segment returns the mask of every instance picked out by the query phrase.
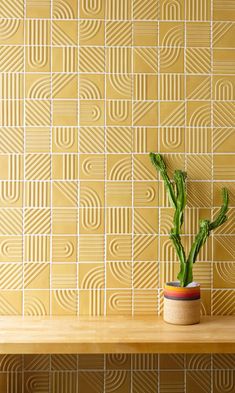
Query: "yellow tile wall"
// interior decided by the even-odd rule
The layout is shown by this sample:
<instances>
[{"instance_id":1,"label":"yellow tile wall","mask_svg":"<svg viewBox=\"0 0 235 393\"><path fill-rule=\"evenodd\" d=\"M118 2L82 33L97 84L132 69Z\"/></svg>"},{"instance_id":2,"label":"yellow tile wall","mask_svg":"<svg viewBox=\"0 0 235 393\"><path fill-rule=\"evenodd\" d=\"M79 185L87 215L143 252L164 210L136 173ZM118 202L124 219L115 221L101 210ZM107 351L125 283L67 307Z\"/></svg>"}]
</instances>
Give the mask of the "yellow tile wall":
<instances>
[{"instance_id":1,"label":"yellow tile wall","mask_svg":"<svg viewBox=\"0 0 235 393\"><path fill-rule=\"evenodd\" d=\"M235 362L235 356L230 354L224 355L217 354L213 355L185 354L170 355L147 354L141 355L111 354L105 355L28 355L21 356L13 355L0 355L0 386L1 392L18 393L101 393L105 392L130 393L165 393L169 392L190 393L209 393L234 392Z\"/></svg>"},{"instance_id":2,"label":"yellow tile wall","mask_svg":"<svg viewBox=\"0 0 235 393\"><path fill-rule=\"evenodd\" d=\"M225 184L231 191L230 219L206 244L195 267L195 279L202 283L203 314L233 314L235 310L235 208L235 133L234 128L235 100L235 5L233 0L138 0L29 0L2 0L0 12L0 231L0 314L42 315L47 314L83 315L162 313L162 288L164 281L176 278L178 264L168 237L172 217L163 186L149 160L148 153L153 150L163 153L171 173L176 168L184 168L188 173L188 205L184 229L187 250L197 230L199 218L213 215L220 205L219 190Z\"/></svg>"},{"instance_id":3,"label":"yellow tile wall","mask_svg":"<svg viewBox=\"0 0 235 393\"><path fill-rule=\"evenodd\" d=\"M235 358L233 354L221 355L217 354L211 355L192 354L164 355L153 354L137 355L116 354L112 355L23 355L0 355L0 384L1 392L22 393L38 392L43 393L101 393L105 392L130 393L145 393L168 392L172 391L192 393L217 393L234 391L234 378Z\"/></svg>"},{"instance_id":4,"label":"yellow tile wall","mask_svg":"<svg viewBox=\"0 0 235 393\"><path fill-rule=\"evenodd\" d=\"M231 206L228 223L216 232L204 248L195 267L195 279L202 283L202 314L235 314L235 138L234 120L235 108L235 0L2 0L0 7L0 314L49 315L158 314L162 312L162 289L164 281L176 278L178 265L168 237L172 216L163 187L149 161L147 152L158 151L164 155L171 172L176 168L184 168L188 173L188 204L184 228L186 249L197 231L199 218L213 215L220 207L219 190L225 184L231 191ZM0 355L0 392L14 393L39 391L43 393L168 392L177 387L179 393L233 392L235 363L234 355L140 355L130 356L120 354L100 356L22 356Z\"/></svg>"}]
</instances>

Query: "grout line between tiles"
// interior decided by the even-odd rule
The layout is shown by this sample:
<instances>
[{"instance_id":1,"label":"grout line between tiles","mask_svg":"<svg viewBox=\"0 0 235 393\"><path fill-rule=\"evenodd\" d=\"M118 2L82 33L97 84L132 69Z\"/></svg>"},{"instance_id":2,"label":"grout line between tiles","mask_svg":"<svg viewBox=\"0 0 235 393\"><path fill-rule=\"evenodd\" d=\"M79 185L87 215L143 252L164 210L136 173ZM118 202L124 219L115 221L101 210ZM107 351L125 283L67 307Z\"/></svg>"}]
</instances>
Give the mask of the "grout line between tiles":
<instances>
[{"instance_id":1,"label":"grout line between tiles","mask_svg":"<svg viewBox=\"0 0 235 393\"><path fill-rule=\"evenodd\" d=\"M52 158L53 148L52 150L53 142L53 111L51 106L50 115L50 262L49 266L50 270L50 276L49 278L50 282L49 287L50 285L49 294L49 315L52 315L53 311L52 305L53 303L53 292L52 288L53 284L53 280L52 273L53 275L52 264L53 257L52 250L52 238L53 240L52 234L53 232L52 227L53 197L53 184L52 179L53 181L52 166ZM53 90L52 69L53 65L52 50L50 50L50 98L52 103ZM50 8L51 20L53 16L53 0L50 0ZM52 47L52 23L50 23L50 47ZM50 368L51 366L51 356L50 358Z\"/></svg>"},{"instance_id":2,"label":"grout line between tiles","mask_svg":"<svg viewBox=\"0 0 235 393\"><path fill-rule=\"evenodd\" d=\"M79 101L80 93L80 54L78 50L77 59L77 96L78 100L77 111L77 122L78 126L77 133L77 151L76 155L78 160L77 168L78 166L78 173L77 196L77 205L76 209L77 219L76 219L78 239L77 240L77 249L76 247L77 254L76 258L77 258L76 274L77 286L77 291L76 295L77 303L77 307L76 314L79 315L80 313L81 301L80 296L80 263L79 265L80 259L79 247L80 245L80 222L81 224L80 210L79 206L80 206L81 195L80 178L80 158L79 154L80 148L80 126L79 128L80 122L80 99ZM77 30L78 48L79 44L80 35L79 26L77 26ZM80 15L80 7L78 7L78 18ZM76 60L75 63L76 65ZM78 358L77 361L78 363Z\"/></svg>"}]
</instances>

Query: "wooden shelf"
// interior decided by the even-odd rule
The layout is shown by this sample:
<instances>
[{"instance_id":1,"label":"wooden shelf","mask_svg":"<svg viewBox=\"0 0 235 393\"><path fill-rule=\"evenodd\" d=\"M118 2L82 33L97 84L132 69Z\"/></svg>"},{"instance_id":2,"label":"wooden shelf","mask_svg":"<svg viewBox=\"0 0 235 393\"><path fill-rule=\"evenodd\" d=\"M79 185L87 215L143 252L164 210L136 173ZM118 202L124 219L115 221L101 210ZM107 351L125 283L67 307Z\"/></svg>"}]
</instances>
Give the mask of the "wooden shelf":
<instances>
[{"instance_id":1,"label":"wooden shelf","mask_svg":"<svg viewBox=\"0 0 235 393\"><path fill-rule=\"evenodd\" d=\"M79 317L10 317L0 317L0 353L16 354L23 353L45 354L52 353L152 353L235 353L235 317L231 316L213 317L203 317L200 324L191 326L175 326L164 323L160 317L117 317L103 317L99 318Z\"/></svg>"}]
</instances>

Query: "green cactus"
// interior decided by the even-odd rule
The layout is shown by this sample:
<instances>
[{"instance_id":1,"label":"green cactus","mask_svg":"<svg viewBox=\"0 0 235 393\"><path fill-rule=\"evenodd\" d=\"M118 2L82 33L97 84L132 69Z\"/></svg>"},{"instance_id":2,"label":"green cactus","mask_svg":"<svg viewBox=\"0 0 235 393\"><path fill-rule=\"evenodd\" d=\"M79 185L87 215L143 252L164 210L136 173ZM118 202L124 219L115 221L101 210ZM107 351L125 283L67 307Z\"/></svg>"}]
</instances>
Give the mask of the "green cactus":
<instances>
[{"instance_id":1,"label":"green cactus","mask_svg":"<svg viewBox=\"0 0 235 393\"><path fill-rule=\"evenodd\" d=\"M195 238L188 256L187 258L180 238L181 229L184 219L184 211L186 204L186 187L185 185L187 174L179 169L174 172L174 182L171 181L168 175L166 165L161 155L160 154L150 153L150 160L162 177L169 199L171 205L175 210L173 221L173 225L169 236L174 246L175 250L180 262L180 270L177 277L182 287L186 286L193 281L193 265L196 261L198 255L201 248L205 243L210 234L210 232L223 224L227 219L227 215L229 200L228 190L225 188L222 189L222 193L223 203L214 221L211 222L206 219L201 220L198 233Z\"/></svg>"}]
</instances>

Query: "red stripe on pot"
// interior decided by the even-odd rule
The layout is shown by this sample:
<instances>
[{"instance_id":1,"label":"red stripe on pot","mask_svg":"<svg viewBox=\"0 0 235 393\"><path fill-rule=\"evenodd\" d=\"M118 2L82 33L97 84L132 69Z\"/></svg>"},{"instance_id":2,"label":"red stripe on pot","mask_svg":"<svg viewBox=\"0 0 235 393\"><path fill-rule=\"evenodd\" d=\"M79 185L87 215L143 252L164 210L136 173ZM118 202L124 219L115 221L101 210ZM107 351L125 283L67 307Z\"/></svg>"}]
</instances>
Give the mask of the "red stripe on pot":
<instances>
[{"instance_id":1,"label":"red stripe on pot","mask_svg":"<svg viewBox=\"0 0 235 393\"><path fill-rule=\"evenodd\" d=\"M170 292L164 291L164 296L168 298L177 299L187 299L185 300L190 299L188 300L195 299L199 299L200 297L200 292L198 293L182 294Z\"/></svg>"},{"instance_id":2,"label":"red stripe on pot","mask_svg":"<svg viewBox=\"0 0 235 393\"><path fill-rule=\"evenodd\" d=\"M170 299L192 300L199 299L200 299L200 285L198 285L194 287L179 287L175 285L165 284L164 291L164 296Z\"/></svg>"},{"instance_id":3,"label":"red stripe on pot","mask_svg":"<svg viewBox=\"0 0 235 393\"><path fill-rule=\"evenodd\" d=\"M191 298L176 297L164 295L164 297L171 300L175 300L178 301L176 300L191 301L200 299L200 296L195 296Z\"/></svg>"}]
</instances>

